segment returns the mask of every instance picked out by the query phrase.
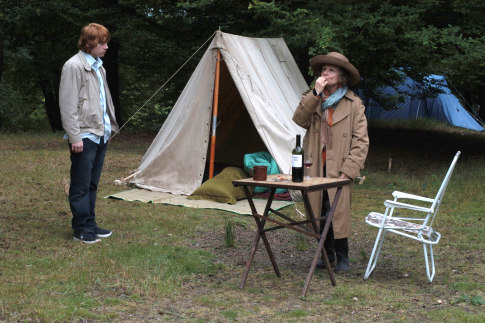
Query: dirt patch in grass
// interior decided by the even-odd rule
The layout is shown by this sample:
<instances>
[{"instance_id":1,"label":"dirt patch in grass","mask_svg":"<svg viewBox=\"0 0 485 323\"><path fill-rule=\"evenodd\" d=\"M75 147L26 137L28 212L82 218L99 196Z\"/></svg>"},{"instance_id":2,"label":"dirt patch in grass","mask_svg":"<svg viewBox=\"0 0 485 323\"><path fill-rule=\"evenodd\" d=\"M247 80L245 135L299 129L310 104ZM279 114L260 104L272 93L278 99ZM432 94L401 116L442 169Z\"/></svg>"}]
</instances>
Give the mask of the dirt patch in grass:
<instances>
[{"instance_id":1,"label":"dirt patch in grass","mask_svg":"<svg viewBox=\"0 0 485 323\"><path fill-rule=\"evenodd\" d=\"M145 149L152 143L158 133L151 133L153 132L145 133L129 132L125 133L124 131L119 134L115 135L110 139L110 143L115 147L112 148L121 149L126 148L127 146L131 149L138 147Z\"/></svg>"},{"instance_id":2,"label":"dirt patch in grass","mask_svg":"<svg viewBox=\"0 0 485 323\"><path fill-rule=\"evenodd\" d=\"M237 321L250 322L299 322L346 321L365 322L388 321L435 321L428 313L437 310L444 311L457 309L472 314L480 315L481 308L467 304L451 304L462 292L453 286L453 281L465 279L471 284L480 284L484 273L478 270L474 279L464 278L465 260L468 256L477 259L483 256L483 252L474 252L464 257L456 257L447 247L437 251L438 275L432 285L427 282L424 267L424 262L421 255L402 254L394 252L384 255L375 274L367 281L363 281L363 275L367 263L358 252L371 249L366 234L353 236L351 242L351 272L344 274L336 275L337 287L332 287L325 271L316 269L307 297L300 297L303 286L315 248L310 242L308 251L298 251L295 247L295 237L286 231L274 232L268 237L273 248L274 255L282 274L282 278L277 279L263 245L259 248L249 274L245 290L238 289L254 237L254 227L237 229L237 245L233 248L227 248L220 243L215 245L213 241L223 241L223 234L208 233L194 240L196 247L205 249L216 255L215 262L225 265L215 276L199 276L185 283L178 295L157 303L158 313L165 319L198 319L215 322L228 322L233 320L224 317L221 313L229 311L237 317ZM395 238L388 243L402 244ZM458 262L453 263L450 258ZM416 249L419 253L419 245Z\"/></svg>"},{"instance_id":3,"label":"dirt patch in grass","mask_svg":"<svg viewBox=\"0 0 485 323\"><path fill-rule=\"evenodd\" d=\"M366 281L362 280L375 237L376 231L363 225L363 216L356 215L353 234L350 240L351 272L336 275L337 287L332 287L326 271L316 269L306 299L300 296L316 246L316 241L306 237L308 250L298 250L296 234L287 230L271 231L267 235L282 276L277 278L261 241L249 274L245 290L239 288L249 253L253 245L256 227L247 216L248 225L236 227L236 246L228 249L224 244L224 234L223 230L202 233L190 241L190 247L208 250L216 256L214 263L223 265L216 275L198 276L183 285L178 295L157 303L158 313L165 320L199 319L212 322L229 322L233 320L248 322L317 322L328 321L349 322L422 321L447 321L447 314L434 319L430 312L451 313L456 310L469 314L468 319L477 322L483 317L480 307L467 304L451 304L465 292L460 282L466 282L468 290L483 295L482 281L485 273L477 262L483 262L484 250L479 249L461 253L449 245L454 237L445 237L442 245L436 248L437 275L432 285L427 282L421 246L392 236L388 238L376 272ZM286 212L292 215L292 207L287 207Z\"/></svg>"}]
</instances>

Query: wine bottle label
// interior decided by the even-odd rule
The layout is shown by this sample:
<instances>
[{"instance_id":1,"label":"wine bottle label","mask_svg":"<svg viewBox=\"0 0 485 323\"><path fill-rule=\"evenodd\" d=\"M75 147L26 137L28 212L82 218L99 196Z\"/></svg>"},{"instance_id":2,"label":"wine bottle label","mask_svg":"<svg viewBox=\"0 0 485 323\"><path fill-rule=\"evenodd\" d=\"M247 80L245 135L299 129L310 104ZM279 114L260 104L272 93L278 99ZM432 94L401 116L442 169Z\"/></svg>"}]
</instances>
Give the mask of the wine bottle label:
<instances>
[{"instance_id":1,"label":"wine bottle label","mask_svg":"<svg viewBox=\"0 0 485 323\"><path fill-rule=\"evenodd\" d=\"M292 167L303 167L303 155L292 155Z\"/></svg>"}]
</instances>

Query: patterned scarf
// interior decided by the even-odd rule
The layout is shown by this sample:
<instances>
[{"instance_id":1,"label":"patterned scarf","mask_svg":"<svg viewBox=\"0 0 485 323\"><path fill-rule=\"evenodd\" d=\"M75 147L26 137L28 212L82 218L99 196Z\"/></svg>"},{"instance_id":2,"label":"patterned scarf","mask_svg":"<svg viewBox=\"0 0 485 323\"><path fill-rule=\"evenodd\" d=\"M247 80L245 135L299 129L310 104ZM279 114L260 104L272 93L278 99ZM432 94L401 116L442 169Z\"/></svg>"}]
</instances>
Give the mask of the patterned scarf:
<instances>
[{"instance_id":1,"label":"patterned scarf","mask_svg":"<svg viewBox=\"0 0 485 323\"><path fill-rule=\"evenodd\" d=\"M349 87L345 85L340 87L322 103L322 112L331 107L332 107L334 111L336 107L340 101L347 92Z\"/></svg>"}]
</instances>

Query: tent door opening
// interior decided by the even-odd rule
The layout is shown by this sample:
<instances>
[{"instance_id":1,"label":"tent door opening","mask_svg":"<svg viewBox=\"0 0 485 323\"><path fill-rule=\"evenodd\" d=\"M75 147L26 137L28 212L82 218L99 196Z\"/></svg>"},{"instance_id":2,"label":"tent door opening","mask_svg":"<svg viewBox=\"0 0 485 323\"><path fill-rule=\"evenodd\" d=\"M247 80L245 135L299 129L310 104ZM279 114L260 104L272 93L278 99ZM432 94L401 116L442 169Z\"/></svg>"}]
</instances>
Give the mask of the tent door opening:
<instances>
[{"instance_id":1,"label":"tent door opening","mask_svg":"<svg viewBox=\"0 0 485 323\"><path fill-rule=\"evenodd\" d=\"M235 84L223 59L220 62L217 123L216 134L214 166L214 177L226 167L231 166L244 167L243 160L245 154L268 150L256 129L246 108ZM210 146L206 158L208 162L205 169L203 182L209 178L210 160ZM209 137L212 137L212 127L211 129Z\"/></svg>"}]
</instances>

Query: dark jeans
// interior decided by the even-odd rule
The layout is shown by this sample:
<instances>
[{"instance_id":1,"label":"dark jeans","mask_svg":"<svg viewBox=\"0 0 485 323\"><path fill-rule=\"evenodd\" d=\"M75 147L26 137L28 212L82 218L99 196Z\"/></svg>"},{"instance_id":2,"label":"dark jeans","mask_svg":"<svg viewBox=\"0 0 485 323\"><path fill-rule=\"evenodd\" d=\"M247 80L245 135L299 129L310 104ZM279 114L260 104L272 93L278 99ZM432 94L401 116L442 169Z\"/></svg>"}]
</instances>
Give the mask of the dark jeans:
<instances>
[{"instance_id":1,"label":"dark jeans","mask_svg":"<svg viewBox=\"0 0 485 323\"><path fill-rule=\"evenodd\" d=\"M104 142L104 137L101 137L100 144L95 143L89 139L83 139L83 152L74 154L71 149L71 170L70 173L71 180L69 194L70 207L73 215L72 224L72 229L76 231L93 231L96 225L95 218L95 206L97 193L97 189L103 167L107 146ZM72 145L69 145L70 150Z\"/></svg>"}]
</instances>

